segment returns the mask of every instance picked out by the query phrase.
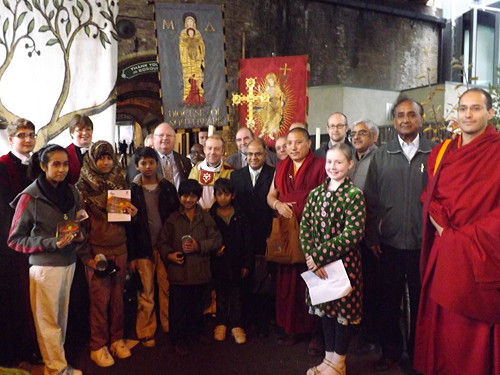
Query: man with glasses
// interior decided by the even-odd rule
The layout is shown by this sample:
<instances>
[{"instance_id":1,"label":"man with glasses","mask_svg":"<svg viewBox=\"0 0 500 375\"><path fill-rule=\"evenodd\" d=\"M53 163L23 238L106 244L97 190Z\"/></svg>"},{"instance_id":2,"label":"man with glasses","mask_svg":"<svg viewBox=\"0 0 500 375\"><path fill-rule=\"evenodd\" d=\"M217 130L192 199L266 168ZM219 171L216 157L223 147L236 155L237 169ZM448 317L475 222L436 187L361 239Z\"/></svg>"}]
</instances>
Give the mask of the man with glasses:
<instances>
[{"instance_id":1,"label":"man with glasses","mask_svg":"<svg viewBox=\"0 0 500 375\"><path fill-rule=\"evenodd\" d=\"M92 142L93 128L93 124L90 118L84 115L74 115L68 124L70 135L74 142L65 148L68 152L69 170L67 179L70 184L75 184L79 177L85 153L89 150Z\"/></svg>"},{"instance_id":2,"label":"man with glasses","mask_svg":"<svg viewBox=\"0 0 500 375\"><path fill-rule=\"evenodd\" d=\"M259 286L263 283L267 275L267 265L264 257L266 248L266 240L270 232L274 213L267 203L267 197L274 174L274 168L266 164L267 148L264 141L256 137L247 147L247 166L233 172L230 179L234 182L236 196L235 200L249 219L251 234L251 244L255 257L255 268L257 272L253 274L253 294L246 288L243 307L249 314L250 323L255 323L259 334L267 335L268 331L267 325L270 318L274 299L273 295L263 295L265 291L259 290Z\"/></svg>"},{"instance_id":3,"label":"man with glasses","mask_svg":"<svg viewBox=\"0 0 500 375\"><path fill-rule=\"evenodd\" d=\"M347 136L348 127L348 123L347 118L343 113L339 112L335 112L328 118L327 123L327 129L329 137L329 142L323 145L314 152L314 156L323 158L324 160L326 157L326 153L334 144L341 143L345 143L351 147L353 147Z\"/></svg>"},{"instance_id":4,"label":"man with glasses","mask_svg":"<svg viewBox=\"0 0 500 375\"><path fill-rule=\"evenodd\" d=\"M158 152L159 160L157 172L175 185L178 190L180 182L186 180L191 170L191 163L189 159L175 151L174 152L175 142L175 131L169 123L164 122L159 124L155 129L153 133L153 148ZM127 178L130 184L138 173L135 164L132 160L128 165Z\"/></svg>"},{"instance_id":5,"label":"man with glasses","mask_svg":"<svg viewBox=\"0 0 500 375\"><path fill-rule=\"evenodd\" d=\"M363 318L361 328L361 337L355 349L356 353L361 354L367 353L376 349L376 345L379 341L377 328L378 322L379 286L379 262L363 239L360 245L362 257L363 291ZM351 131L349 137L353 146L353 159L356 165L349 170L349 176L353 182L359 189L364 190L368 170L372 159L378 147L375 143L378 137L379 131L378 127L372 120L362 120L354 123L351 127Z\"/></svg>"},{"instance_id":6,"label":"man with glasses","mask_svg":"<svg viewBox=\"0 0 500 375\"><path fill-rule=\"evenodd\" d=\"M14 365L23 360L34 360L33 355L37 350L34 327L29 302L29 293L28 262L25 255L13 251L7 245L7 240L14 211L9 204L31 182L28 176L28 164L31 153L35 146L36 136L34 124L26 119L18 118L11 122L6 129L9 141L13 149L7 154L0 157L0 211L2 215L0 223L0 328L2 335L0 342L0 365Z\"/></svg>"}]
</instances>

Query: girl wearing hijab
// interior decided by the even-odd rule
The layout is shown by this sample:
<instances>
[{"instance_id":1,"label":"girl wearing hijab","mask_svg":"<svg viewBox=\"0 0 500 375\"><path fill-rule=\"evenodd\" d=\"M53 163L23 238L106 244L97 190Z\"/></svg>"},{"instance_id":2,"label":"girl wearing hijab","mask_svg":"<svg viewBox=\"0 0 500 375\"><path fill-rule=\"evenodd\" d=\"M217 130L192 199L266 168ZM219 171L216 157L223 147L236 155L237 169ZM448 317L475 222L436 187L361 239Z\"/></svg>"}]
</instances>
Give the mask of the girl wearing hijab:
<instances>
[{"instance_id":1,"label":"girl wearing hijab","mask_svg":"<svg viewBox=\"0 0 500 375\"><path fill-rule=\"evenodd\" d=\"M127 262L127 255L125 227L123 223L108 222L107 215L107 202L108 190L120 190L127 189L127 184L122 170L118 163L116 155L111 144L105 141L98 141L91 146L89 152L85 155L79 179L76 186L80 192L84 206L89 216L89 242L93 258L99 254L103 255L106 259L108 266L107 271L96 271L95 266L95 260L90 261L93 267L86 269L86 275L89 286L91 335L90 339L91 359L98 365L102 367L112 366L115 362L111 354L121 359L131 357L131 352L126 346L123 339L124 329L124 314L123 293L125 281ZM124 209L130 216L135 216L137 210L134 206L130 205Z\"/></svg>"}]
</instances>

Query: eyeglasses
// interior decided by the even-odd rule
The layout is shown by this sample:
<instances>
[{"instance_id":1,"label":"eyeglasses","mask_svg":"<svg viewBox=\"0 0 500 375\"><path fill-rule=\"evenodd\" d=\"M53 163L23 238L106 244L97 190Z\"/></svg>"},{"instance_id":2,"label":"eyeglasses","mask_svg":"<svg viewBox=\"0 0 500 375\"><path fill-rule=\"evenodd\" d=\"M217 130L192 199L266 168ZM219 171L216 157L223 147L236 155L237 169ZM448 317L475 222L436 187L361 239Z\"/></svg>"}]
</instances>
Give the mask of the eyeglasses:
<instances>
[{"instance_id":1,"label":"eyeglasses","mask_svg":"<svg viewBox=\"0 0 500 375\"><path fill-rule=\"evenodd\" d=\"M263 156L264 154L263 152L259 152L255 153L247 152L247 157L256 157L258 158Z\"/></svg>"},{"instance_id":2,"label":"eyeglasses","mask_svg":"<svg viewBox=\"0 0 500 375\"><path fill-rule=\"evenodd\" d=\"M355 135L358 135L362 137L366 136L371 132L364 130L360 130L362 131L353 131L350 133L350 137L353 138L357 136Z\"/></svg>"},{"instance_id":3,"label":"eyeglasses","mask_svg":"<svg viewBox=\"0 0 500 375\"><path fill-rule=\"evenodd\" d=\"M13 136L16 137L20 139L24 139L28 138L35 139L37 138L37 135L34 133L20 133Z\"/></svg>"},{"instance_id":4,"label":"eyeglasses","mask_svg":"<svg viewBox=\"0 0 500 375\"><path fill-rule=\"evenodd\" d=\"M333 124L331 125L327 125L327 128L330 129L335 129L339 130L345 127L347 125L345 124Z\"/></svg>"}]
</instances>

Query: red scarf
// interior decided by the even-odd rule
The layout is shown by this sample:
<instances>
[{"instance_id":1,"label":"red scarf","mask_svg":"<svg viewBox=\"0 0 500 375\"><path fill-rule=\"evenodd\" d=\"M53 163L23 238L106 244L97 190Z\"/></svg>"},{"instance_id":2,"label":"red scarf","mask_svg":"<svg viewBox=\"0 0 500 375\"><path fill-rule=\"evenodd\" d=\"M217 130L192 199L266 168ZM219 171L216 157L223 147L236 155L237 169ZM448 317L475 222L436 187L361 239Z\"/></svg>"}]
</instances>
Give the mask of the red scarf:
<instances>
[{"instance_id":1,"label":"red scarf","mask_svg":"<svg viewBox=\"0 0 500 375\"><path fill-rule=\"evenodd\" d=\"M423 289L430 287L431 297L442 306L460 314L488 322L495 321L500 323L500 292L500 254L499 250L500 212L500 134L490 125L484 133L465 146L458 148L458 139L453 140L447 150L436 174L429 182L424 203L424 226L421 268L423 276ZM435 236L435 230L429 219L430 214L444 229L441 237ZM429 158L429 170L432 171L440 147L436 147Z\"/></svg>"},{"instance_id":2,"label":"red scarf","mask_svg":"<svg viewBox=\"0 0 500 375\"><path fill-rule=\"evenodd\" d=\"M283 202L294 202L293 207L294 213L298 220L300 220L307 198L310 191L321 184L326 178L325 165L325 160L321 158L316 158L311 150L309 152L302 164L294 176L294 164L290 157L280 162L276 171L275 182L276 189L279 191L279 200Z\"/></svg>"}]
</instances>

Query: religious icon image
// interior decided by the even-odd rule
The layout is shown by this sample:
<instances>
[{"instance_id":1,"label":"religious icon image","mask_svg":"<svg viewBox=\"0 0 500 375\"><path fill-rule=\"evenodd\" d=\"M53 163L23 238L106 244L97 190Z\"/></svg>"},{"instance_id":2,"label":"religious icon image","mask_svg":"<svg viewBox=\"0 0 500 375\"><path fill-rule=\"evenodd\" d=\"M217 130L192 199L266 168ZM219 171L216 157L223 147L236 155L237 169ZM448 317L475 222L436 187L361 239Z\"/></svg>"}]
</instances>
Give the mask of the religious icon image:
<instances>
[{"instance_id":1,"label":"religious icon image","mask_svg":"<svg viewBox=\"0 0 500 375\"><path fill-rule=\"evenodd\" d=\"M280 132L280 127L283 122L284 107L286 102L286 97L280 86L277 75L271 72L265 76L265 83L262 92L269 94L269 101L263 104L262 108L257 112L260 117L262 124L261 132L267 134L271 139L275 139Z\"/></svg>"},{"instance_id":2,"label":"religious icon image","mask_svg":"<svg viewBox=\"0 0 500 375\"><path fill-rule=\"evenodd\" d=\"M184 27L180 34L179 41L180 62L182 67L183 89L183 101L185 104L200 105L204 103L204 90L203 86L205 66L205 44L202 36L196 25L196 14L188 12L183 15Z\"/></svg>"},{"instance_id":3,"label":"religious icon image","mask_svg":"<svg viewBox=\"0 0 500 375\"><path fill-rule=\"evenodd\" d=\"M254 104L255 118L255 129L258 134L267 138L273 141L287 132L287 128L285 124L289 125L293 117L293 110L296 102L288 80L288 75L279 75L274 72L268 72L259 80L256 89L258 95L264 95L268 97L268 100Z\"/></svg>"}]
</instances>

